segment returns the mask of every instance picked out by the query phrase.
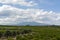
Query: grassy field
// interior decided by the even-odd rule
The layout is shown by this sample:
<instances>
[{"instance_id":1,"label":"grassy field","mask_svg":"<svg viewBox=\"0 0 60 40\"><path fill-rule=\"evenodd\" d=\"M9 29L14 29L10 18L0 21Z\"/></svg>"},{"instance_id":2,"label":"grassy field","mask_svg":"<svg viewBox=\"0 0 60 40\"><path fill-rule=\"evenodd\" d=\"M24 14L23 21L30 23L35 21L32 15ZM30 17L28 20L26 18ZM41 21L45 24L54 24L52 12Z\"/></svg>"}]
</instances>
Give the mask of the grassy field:
<instances>
[{"instance_id":1,"label":"grassy field","mask_svg":"<svg viewBox=\"0 0 60 40\"><path fill-rule=\"evenodd\" d=\"M2 33L3 35L0 35L1 37L0 37L0 40L4 39L3 40L60 40L60 27L55 26L53 27L53 26L0 26L0 34ZM9 32L7 32L8 30ZM6 35L8 35L6 36ZM15 33L14 32L15 32ZM14 33L14 34L13 33Z\"/></svg>"}]
</instances>

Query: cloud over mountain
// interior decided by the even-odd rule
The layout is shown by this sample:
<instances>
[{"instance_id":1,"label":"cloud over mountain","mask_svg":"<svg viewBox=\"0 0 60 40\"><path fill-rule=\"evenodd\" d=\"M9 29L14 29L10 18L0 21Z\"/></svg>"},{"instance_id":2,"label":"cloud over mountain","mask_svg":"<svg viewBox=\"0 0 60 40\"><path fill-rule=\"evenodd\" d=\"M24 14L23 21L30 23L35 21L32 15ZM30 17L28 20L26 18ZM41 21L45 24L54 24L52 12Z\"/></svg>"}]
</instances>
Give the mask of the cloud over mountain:
<instances>
[{"instance_id":1,"label":"cloud over mountain","mask_svg":"<svg viewBox=\"0 0 60 40\"><path fill-rule=\"evenodd\" d=\"M26 9L16 8L8 5L4 5L0 7L0 24L7 25L20 24L18 23L25 22L31 22L44 23L51 24L55 24L59 25L60 24L59 19L60 21L60 14L58 13L56 13L52 11L45 11L42 9Z\"/></svg>"}]
</instances>

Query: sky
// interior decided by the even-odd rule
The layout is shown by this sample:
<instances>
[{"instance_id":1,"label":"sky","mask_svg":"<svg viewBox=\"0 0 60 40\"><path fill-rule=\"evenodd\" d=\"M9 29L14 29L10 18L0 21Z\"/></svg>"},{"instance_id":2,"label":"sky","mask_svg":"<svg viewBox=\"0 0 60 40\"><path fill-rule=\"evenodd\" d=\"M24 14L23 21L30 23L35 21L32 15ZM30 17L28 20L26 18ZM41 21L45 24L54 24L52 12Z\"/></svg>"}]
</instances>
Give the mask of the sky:
<instances>
[{"instance_id":1,"label":"sky","mask_svg":"<svg viewBox=\"0 0 60 40\"><path fill-rule=\"evenodd\" d=\"M60 0L0 0L0 25L14 25L19 24L23 22L33 22L42 23L49 24L60 25Z\"/></svg>"}]
</instances>

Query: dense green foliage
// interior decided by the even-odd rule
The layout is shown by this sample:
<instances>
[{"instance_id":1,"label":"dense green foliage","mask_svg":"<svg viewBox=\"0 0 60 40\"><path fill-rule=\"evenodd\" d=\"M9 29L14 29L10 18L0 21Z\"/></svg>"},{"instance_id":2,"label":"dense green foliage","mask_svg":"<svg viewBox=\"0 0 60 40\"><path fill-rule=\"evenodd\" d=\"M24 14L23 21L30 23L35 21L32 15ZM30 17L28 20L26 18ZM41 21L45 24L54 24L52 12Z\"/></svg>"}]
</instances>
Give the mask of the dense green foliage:
<instances>
[{"instance_id":1,"label":"dense green foliage","mask_svg":"<svg viewBox=\"0 0 60 40\"><path fill-rule=\"evenodd\" d=\"M0 26L0 39L2 40L2 39L15 40L60 40L60 27L58 26Z\"/></svg>"}]
</instances>

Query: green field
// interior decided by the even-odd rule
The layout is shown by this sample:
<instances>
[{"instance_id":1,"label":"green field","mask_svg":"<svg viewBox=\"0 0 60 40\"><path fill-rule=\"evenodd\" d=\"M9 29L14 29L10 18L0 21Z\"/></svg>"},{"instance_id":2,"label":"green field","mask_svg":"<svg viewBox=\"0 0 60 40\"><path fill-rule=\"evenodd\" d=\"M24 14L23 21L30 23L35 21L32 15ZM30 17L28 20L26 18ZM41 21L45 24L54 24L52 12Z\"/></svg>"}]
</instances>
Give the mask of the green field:
<instances>
[{"instance_id":1,"label":"green field","mask_svg":"<svg viewBox=\"0 0 60 40\"><path fill-rule=\"evenodd\" d=\"M0 26L0 40L60 40L60 27L54 26Z\"/></svg>"}]
</instances>

